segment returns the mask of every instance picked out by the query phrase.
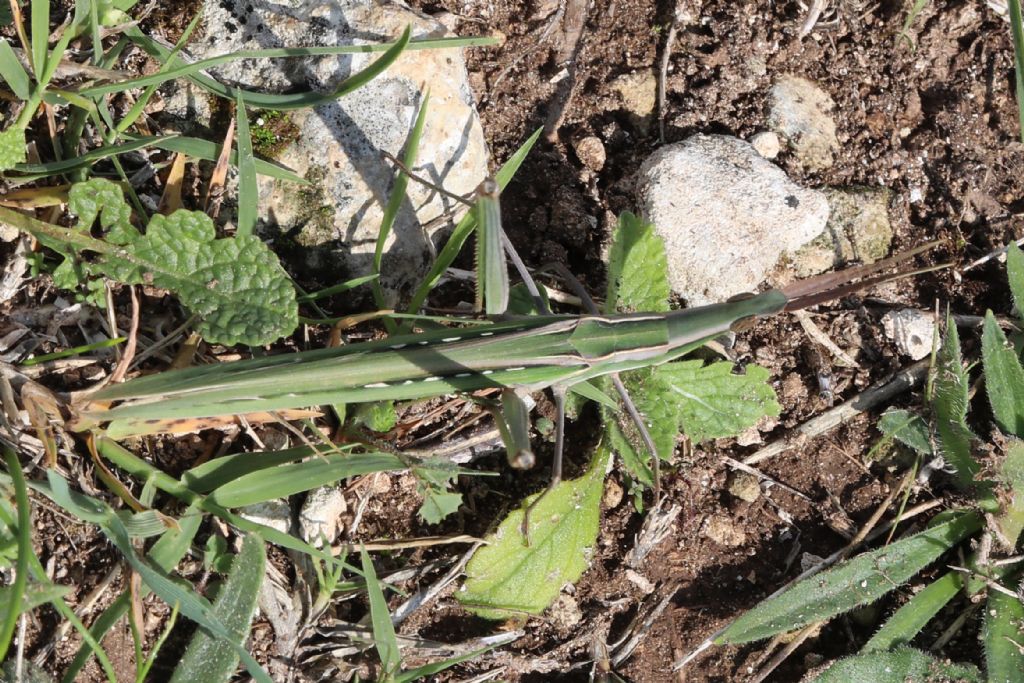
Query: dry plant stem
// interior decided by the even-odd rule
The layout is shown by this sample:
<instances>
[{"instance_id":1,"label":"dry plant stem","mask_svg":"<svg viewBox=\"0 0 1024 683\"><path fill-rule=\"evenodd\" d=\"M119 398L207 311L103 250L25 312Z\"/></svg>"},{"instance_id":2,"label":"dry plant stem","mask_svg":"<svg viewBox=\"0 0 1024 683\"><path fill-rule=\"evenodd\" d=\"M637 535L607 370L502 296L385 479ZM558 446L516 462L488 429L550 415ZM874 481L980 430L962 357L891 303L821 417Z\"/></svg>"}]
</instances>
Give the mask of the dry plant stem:
<instances>
[{"instance_id":1,"label":"dry plant stem","mask_svg":"<svg viewBox=\"0 0 1024 683\"><path fill-rule=\"evenodd\" d=\"M658 619L665 610L680 587L681 582L677 581L665 588L657 603L644 615L636 629L630 628L633 632L630 638L614 651L611 655L612 664L617 667L629 658L635 649L646 636L654 622Z\"/></svg>"},{"instance_id":2,"label":"dry plant stem","mask_svg":"<svg viewBox=\"0 0 1024 683\"><path fill-rule=\"evenodd\" d=\"M927 374L930 360L926 358L897 373L893 378L884 383L877 384L842 404L808 421L796 428L795 432L759 450L741 461L747 465L753 465L783 453L794 447L822 434L891 399L895 396L920 384Z\"/></svg>"},{"instance_id":3,"label":"dry plant stem","mask_svg":"<svg viewBox=\"0 0 1024 683\"><path fill-rule=\"evenodd\" d=\"M1016 599L1020 597L1015 591L1007 588L996 581L980 573L965 567L953 565L948 565L948 568L961 573L966 576L970 576L981 580L991 589Z\"/></svg>"},{"instance_id":4,"label":"dry plant stem","mask_svg":"<svg viewBox=\"0 0 1024 683\"><path fill-rule=\"evenodd\" d=\"M758 478L760 480L766 481L796 496L809 502L814 502L809 496L781 482L770 477L759 470L727 456L724 459L725 463L733 468L747 473Z\"/></svg>"},{"instance_id":5,"label":"dry plant stem","mask_svg":"<svg viewBox=\"0 0 1024 683\"><path fill-rule=\"evenodd\" d=\"M759 671L751 678L749 683L761 683L783 662L818 629L822 622L815 622L805 627L794 637L787 643L786 647L779 652Z\"/></svg>"},{"instance_id":6,"label":"dry plant stem","mask_svg":"<svg viewBox=\"0 0 1024 683\"><path fill-rule=\"evenodd\" d=\"M831 340L832 339L819 328L806 310L793 311L793 315L797 318L805 332L815 341L830 352L843 366L854 368L859 367L858 363L848 354Z\"/></svg>"},{"instance_id":7,"label":"dry plant stem","mask_svg":"<svg viewBox=\"0 0 1024 683\"><path fill-rule=\"evenodd\" d=\"M128 286L131 299L131 318L129 331L123 354L108 379L108 383L112 384L122 382L125 375L135 355L140 317L140 307L136 291L134 286Z\"/></svg>"},{"instance_id":8,"label":"dry plant stem","mask_svg":"<svg viewBox=\"0 0 1024 683\"><path fill-rule=\"evenodd\" d=\"M392 613L391 617L393 625L397 628L418 609L432 602L443 590L460 576L469 560L477 550L483 545L482 541L473 544L471 547L447 573L427 588L411 596L396 609Z\"/></svg>"},{"instance_id":9,"label":"dry plant stem","mask_svg":"<svg viewBox=\"0 0 1024 683\"><path fill-rule=\"evenodd\" d=\"M808 10L808 14L799 31L797 37L798 40L802 40L813 31L819 20L822 12L825 6L825 0L812 0Z\"/></svg>"},{"instance_id":10,"label":"dry plant stem","mask_svg":"<svg viewBox=\"0 0 1024 683\"><path fill-rule=\"evenodd\" d=\"M1009 248L1009 243L972 262L958 272L962 274L982 265L995 258L1003 259L1005 254ZM1013 242L1018 246L1024 246L1024 237Z\"/></svg>"},{"instance_id":11,"label":"dry plant stem","mask_svg":"<svg viewBox=\"0 0 1024 683\"><path fill-rule=\"evenodd\" d=\"M679 18L678 10L673 13L673 18L667 34L659 65L659 70L657 84L657 107L659 140L663 145L666 141L664 124L667 93L667 72L674 43L677 35Z\"/></svg>"},{"instance_id":12,"label":"dry plant stem","mask_svg":"<svg viewBox=\"0 0 1024 683\"><path fill-rule=\"evenodd\" d=\"M941 650L959 631L967 621L979 608L981 603L973 604L959 614L953 622L933 643L928 649L933 652Z\"/></svg>"}]
</instances>

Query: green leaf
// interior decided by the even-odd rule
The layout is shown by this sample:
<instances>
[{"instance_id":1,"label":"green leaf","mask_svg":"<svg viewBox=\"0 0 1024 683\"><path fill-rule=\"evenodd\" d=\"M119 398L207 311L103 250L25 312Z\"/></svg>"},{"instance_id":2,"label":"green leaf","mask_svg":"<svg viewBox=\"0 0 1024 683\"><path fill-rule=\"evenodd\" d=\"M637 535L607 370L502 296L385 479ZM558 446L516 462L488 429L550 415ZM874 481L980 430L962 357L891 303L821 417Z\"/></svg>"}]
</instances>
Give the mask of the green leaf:
<instances>
[{"instance_id":1,"label":"green leaf","mask_svg":"<svg viewBox=\"0 0 1024 683\"><path fill-rule=\"evenodd\" d=\"M902 645L909 645L912 640L921 630L963 587L962 575L956 571L950 571L931 583L915 595L892 615L863 648L861 652L884 652Z\"/></svg>"},{"instance_id":2,"label":"green leaf","mask_svg":"<svg viewBox=\"0 0 1024 683\"><path fill-rule=\"evenodd\" d=\"M950 548L982 526L980 516L974 512L958 514L951 519L912 536L871 552L866 552L834 568L804 579L776 597L766 600L737 619L715 639L716 644L730 643L735 644L760 640L830 618L861 605L871 603L908 580Z\"/></svg>"},{"instance_id":3,"label":"green leaf","mask_svg":"<svg viewBox=\"0 0 1024 683\"><path fill-rule=\"evenodd\" d=\"M652 224L647 223L630 212L624 212L619 217L608 259L608 289L604 313L610 314L622 310L659 312L669 310L668 301L671 292L667 277L667 261L662 240L658 237Z\"/></svg>"},{"instance_id":4,"label":"green leaf","mask_svg":"<svg viewBox=\"0 0 1024 683\"><path fill-rule=\"evenodd\" d=\"M356 424L361 424L371 431L379 433L385 433L392 429L398 421L393 401L379 401L357 404L352 412L352 419Z\"/></svg>"},{"instance_id":5,"label":"green leaf","mask_svg":"<svg viewBox=\"0 0 1024 683\"><path fill-rule=\"evenodd\" d=\"M923 418L907 410L890 409L883 414L878 423L878 428L883 434L900 442L921 454L928 455L932 454L932 449L928 424Z\"/></svg>"},{"instance_id":6,"label":"green leaf","mask_svg":"<svg viewBox=\"0 0 1024 683\"><path fill-rule=\"evenodd\" d=\"M945 460L955 471L955 480L959 488L968 489L973 485L975 474L981 469L970 453L973 436L965 422L968 406L969 378L963 364L957 328L951 317L947 316L945 340L938 354L932 406L938 445Z\"/></svg>"},{"instance_id":7,"label":"green leaf","mask_svg":"<svg viewBox=\"0 0 1024 683\"><path fill-rule=\"evenodd\" d=\"M0 38L0 77L5 81L17 98L28 101L30 94L30 79L23 66L6 39Z\"/></svg>"},{"instance_id":8,"label":"green leaf","mask_svg":"<svg viewBox=\"0 0 1024 683\"><path fill-rule=\"evenodd\" d=\"M32 62L37 79L42 85L46 85L43 79L46 70L48 47L48 41L50 30L50 0L33 0L30 4L31 11L30 20ZM54 55L55 60L62 56Z\"/></svg>"},{"instance_id":9,"label":"green leaf","mask_svg":"<svg viewBox=\"0 0 1024 683\"><path fill-rule=\"evenodd\" d=\"M15 125L13 125L0 133L0 172L6 171L15 167L16 164L23 163L26 159L26 142L24 129Z\"/></svg>"},{"instance_id":10,"label":"green leaf","mask_svg":"<svg viewBox=\"0 0 1024 683\"><path fill-rule=\"evenodd\" d=\"M556 599L563 585L575 582L587 568L592 546L596 542L605 469L610 453L606 448L600 447L587 473L579 479L562 482L549 492L531 512L529 528L529 546L521 531L525 508L538 496L527 498L522 507L506 517L467 564L465 585L457 595L459 601L469 610L485 618L496 619L540 613Z\"/></svg>"},{"instance_id":11,"label":"green leaf","mask_svg":"<svg viewBox=\"0 0 1024 683\"><path fill-rule=\"evenodd\" d=\"M1011 242L1007 252L1007 273L1011 292L1013 297L1014 305L1018 313L1018 317L1024 318L1024 253L1016 243Z\"/></svg>"},{"instance_id":12,"label":"green leaf","mask_svg":"<svg viewBox=\"0 0 1024 683\"><path fill-rule=\"evenodd\" d=\"M985 651L985 666L989 681L998 683L1019 681L1024 670L1024 603L1018 598L990 589L984 613L984 624L982 635Z\"/></svg>"},{"instance_id":13,"label":"green leaf","mask_svg":"<svg viewBox=\"0 0 1024 683\"><path fill-rule=\"evenodd\" d=\"M405 464L395 455L380 453L344 454L318 457L299 463L281 465L244 475L223 485L211 494L210 501L226 508L240 507L292 495L332 483L344 478L374 472L405 470Z\"/></svg>"},{"instance_id":14,"label":"green leaf","mask_svg":"<svg viewBox=\"0 0 1024 683\"><path fill-rule=\"evenodd\" d=\"M985 680L974 666L948 663L929 654L907 647L890 652L863 654L840 660L814 679L812 683L848 683L861 681L875 683L959 683L983 683Z\"/></svg>"},{"instance_id":15,"label":"green leaf","mask_svg":"<svg viewBox=\"0 0 1024 683\"><path fill-rule=\"evenodd\" d=\"M1000 477L1001 481L1008 490L1009 503L1001 510L997 520L1003 534L1012 544L1019 545L1024 527L1024 442L1014 442L1009 448L1006 457L1001 466Z\"/></svg>"},{"instance_id":16,"label":"green leaf","mask_svg":"<svg viewBox=\"0 0 1024 683\"><path fill-rule=\"evenodd\" d=\"M259 204L259 196L257 180L257 174L245 103L240 92L236 96L238 163L239 175L238 179L237 236L247 236L252 234L258 218Z\"/></svg>"},{"instance_id":17,"label":"green leaf","mask_svg":"<svg viewBox=\"0 0 1024 683\"><path fill-rule=\"evenodd\" d=\"M1014 349L999 326L991 311L987 311L983 328L982 341L982 356L986 390L996 423L1007 433L1024 438L1024 370Z\"/></svg>"},{"instance_id":18,"label":"green leaf","mask_svg":"<svg viewBox=\"0 0 1024 683\"><path fill-rule=\"evenodd\" d=\"M418 514L423 521L428 524L438 524L450 515L455 513L462 504L462 494L455 492L450 492L430 485L421 487L424 498L423 502L418 510Z\"/></svg>"},{"instance_id":19,"label":"green leaf","mask_svg":"<svg viewBox=\"0 0 1024 683\"><path fill-rule=\"evenodd\" d=\"M360 548L362 569L364 574L370 607L372 629L374 636L374 642L380 658L384 674L381 680L388 680L395 676L401 669L401 656L398 641L384 595L377 578L374 566L364 547Z\"/></svg>"},{"instance_id":20,"label":"green leaf","mask_svg":"<svg viewBox=\"0 0 1024 683\"><path fill-rule=\"evenodd\" d=\"M241 550L231 564L231 571L212 605L212 612L232 634L232 641L228 642L223 638L214 636L201 629L196 631L171 679L172 683L183 683L189 681L225 682L231 679L239 662L238 650L243 647L248 634L265 574L266 555L262 539L254 533L243 536Z\"/></svg>"},{"instance_id":21,"label":"green leaf","mask_svg":"<svg viewBox=\"0 0 1024 683\"><path fill-rule=\"evenodd\" d=\"M154 147L209 161L216 161L219 157L223 145L202 139L185 136L169 136L155 139L149 143ZM276 163L257 158L254 163L258 174L302 185L310 185L308 181L290 170ZM237 150L232 150L228 162L237 166L239 162Z\"/></svg>"}]
</instances>

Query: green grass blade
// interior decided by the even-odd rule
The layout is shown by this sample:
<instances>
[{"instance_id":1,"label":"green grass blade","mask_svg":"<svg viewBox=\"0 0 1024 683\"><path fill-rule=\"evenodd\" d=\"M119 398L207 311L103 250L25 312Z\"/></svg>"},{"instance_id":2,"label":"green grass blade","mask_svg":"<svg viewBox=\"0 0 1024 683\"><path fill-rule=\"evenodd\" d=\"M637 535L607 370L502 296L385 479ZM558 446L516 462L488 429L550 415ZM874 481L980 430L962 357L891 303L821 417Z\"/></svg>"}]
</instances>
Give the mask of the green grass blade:
<instances>
[{"instance_id":1,"label":"green grass blade","mask_svg":"<svg viewBox=\"0 0 1024 683\"><path fill-rule=\"evenodd\" d=\"M128 337L117 337L113 339L109 339L56 352L33 357L25 360L20 363L21 366L32 366L67 357L74 356L96 350L115 346L126 341Z\"/></svg>"},{"instance_id":2,"label":"green grass blade","mask_svg":"<svg viewBox=\"0 0 1024 683\"><path fill-rule=\"evenodd\" d=\"M953 599L963 586L961 574L955 571L950 571L924 588L896 611L875 634L863 648L861 652L884 652L902 645L908 645L934 615Z\"/></svg>"},{"instance_id":3,"label":"green grass blade","mask_svg":"<svg viewBox=\"0 0 1024 683\"><path fill-rule=\"evenodd\" d=\"M31 86L29 76L8 42L0 37L0 75L18 99L29 100Z\"/></svg>"},{"instance_id":4,"label":"green grass blade","mask_svg":"<svg viewBox=\"0 0 1024 683\"><path fill-rule=\"evenodd\" d=\"M87 167L98 161L117 155L146 148L161 140L160 136L137 138L124 143L112 145L105 145L80 156L59 161L39 164L18 164L13 170L18 173L35 178L40 178L63 173L74 169ZM29 179L25 177L18 177L19 181Z\"/></svg>"},{"instance_id":5,"label":"green grass blade","mask_svg":"<svg viewBox=\"0 0 1024 683\"><path fill-rule=\"evenodd\" d=\"M190 490L202 494L209 493L234 480L251 473L317 455L321 457L335 451L302 446L284 450L250 453L240 453L228 455L213 459L190 469L183 474L181 480Z\"/></svg>"},{"instance_id":6,"label":"green grass blade","mask_svg":"<svg viewBox=\"0 0 1024 683\"><path fill-rule=\"evenodd\" d=\"M400 38L389 46L381 56L361 71L353 74L332 91L323 93L312 91L282 94L273 94L246 90L224 85L196 72L225 62L243 58L266 57L269 50L240 51L178 67L146 77L84 89L81 93L95 96L137 87L144 87L154 82L160 82L187 75L193 82L214 94L232 100L241 92L248 106L258 109L286 110L313 107L329 103L361 87L388 68L404 50L410 39L411 28L407 27ZM317 48L283 48L272 52L278 56L311 56ZM136 32L130 31L126 34L150 53L155 43ZM349 52L366 52L370 50L349 50ZM342 48L323 48L333 50ZM163 48L158 54L167 49Z\"/></svg>"},{"instance_id":7,"label":"green grass blade","mask_svg":"<svg viewBox=\"0 0 1024 683\"><path fill-rule=\"evenodd\" d=\"M192 157L209 161L216 161L219 157L222 144L187 136L156 138L151 144L155 147L169 151L182 153ZM255 167L258 174L307 186L309 182L289 169L269 161L255 158ZM238 162L237 150L233 150L229 159L230 163L237 166Z\"/></svg>"},{"instance_id":8,"label":"green grass blade","mask_svg":"<svg viewBox=\"0 0 1024 683\"><path fill-rule=\"evenodd\" d=\"M221 683L230 680L239 662L237 650L244 646L257 605L258 596L265 576L266 555L262 539L257 534L247 534L243 537L241 549L232 562L230 572L213 604L213 612L233 634L232 643L228 643L201 630L196 631L171 679L171 683L183 683L194 681Z\"/></svg>"},{"instance_id":9,"label":"green grass blade","mask_svg":"<svg viewBox=\"0 0 1024 683\"><path fill-rule=\"evenodd\" d=\"M405 201L409 178L404 172L398 171L382 219L375 248L372 273L372 290L375 303L379 309L390 308L379 281L382 265L384 248L400 209ZM425 123L429 102L429 92L424 98L406 143L402 161L406 168L414 168ZM397 328L392 321L385 321L389 332L394 333Z\"/></svg>"},{"instance_id":10,"label":"green grass blade","mask_svg":"<svg viewBox=\"0 0 1024 683\"><path fill-rule=\"evenodd\" d=\"M43 78L46 71L50 19L50 0L32 0L30 4L31 8L31 41L32 65L38 81L41 85L45 85ZM54 55L54 59L59 59L61 55Z\"/></svg>"},{"instance_id":11,"label":"green grass blade","mask_svg":"<svg viewBox=\"0 0 1024 683\"><path fill-rule=\"evenodd\" d=\"M982 527L981 516L968 511L912 536L871 552L866 552L832 569L805 579L779 595L763 602L737 619L714 640L716 644L739 644L763 639L833 617L861 605L869 604L905 582L967 536Z\"/></svg>"},{"instance_id":12,"label":"green grass blade","mask_svg":"<svg viewBox=\"0 0 1024 683\"><path fill-rule=\"evenodd\" d=\"M476 227L476 217L473 212L468 212L457 225L428 273L417 289L407 310L411 314L417 313L431 291L457 256L466 240ZM544 129L539 128L523 143L495 175L500 190L504 190L523 162Z\"/></svg>"},{"instance_id":13,"label":"green grass blade","mask_svg":"<svg viewBox=\"0 0 1024 683\"><path fill-rule=\"evenodd\" d=\"M989 681L996 683L1019 681L1024 671L1024 603L1018 598L990 589L984 614L984 623L982 635L985 651L985 666Z\"/></svg>"},{"instance_id":14,"label":"green grass blade","mask_svg":"<svg viewBox=\"0 0 1024 683\"><path fill-rule=\"evenodd\" d=\"M408 27L398 41L383 44L318 47L298 47L239 51L202 60L189 64L182 64L157 74L112 84L106 84L85 89L83 93L99 95L161 83L175 78L186 77L212 93L231 100L240 89L227 86L198 72L226 63L242 59L297 58L376 52L394 53L376 72L357 83L349 83L353 78L360 77L366 71L354 75L333 93L305 92L281 95L241 90L246 101L252 108L281 110L303 108L327 103L361 86L389 65L406 46L403 41L408 42L408 49L435 49L493 45L497 41L492 38L448 38L410 41ZM136 29L129 29L125 34L144 50L161 61L178 62L182 60L171 58L171 51ZM379 67L375 61L369 68Z\"/></svg>"},{"instance_id":15,"label":"green grass blade","mask_svg":"<svg viewBox=\"0 0 1024 683\"><path fill-rule=\"evenodd\" d=\"M241 476L219 488L210 495L210 501L226 508L239 507L284 497L326 485L347 477L375 472L405 470L405 464L394 455L382 453L329 455L294 464L287 464Z\"/></svg>"},{"instance_id":16,"label":"green grass blade","mask_svg":"<svg viewBox=\"0 0 1024 683\"><path fill-rule=\"evenodd\" d=\"M401 656L399 646L385 597L381 588L372 561L365 549L361 546L360 550L363 573L366 580L366 587L370 606L371 622L374 638L374 642L380 658L383 669L383 680L389 680L401 670Z\"/></svg>"},{"instance_id":17,"label":"green grass blade","mask_svg":"<svg viewBox=\"0 0 1024 683\"><path fill-rule=\"evenodd\" d=\"M1011 242L1008 248L1007 255L1007 271L1008 279L1014 303L1018 316L1024 318L1024 253L1016 243Z\"/></svg>"},{"instance_id":18,"label":"green grass blade","mask_svg":"<svg viewBox=\"0 0 1024 683\"><path fill-rule=\"evenodd\" d=\"M252 234L258 218L259 204L259 197L256 168L245 102L240 92L236 94L236 126L239 176L238 180L237 223L236 235L243 236Z\"/></svg>"},{"instance_id":19,"label":"green grass blade","mask_svg":"<svg viewBox=\"0 0 1024 683\"><path fill-rule=\"evenodd\" d=\"M1016 92L1018 107L1021 140L1024 141L1024 22L1022 22L1022 13L1020 0L1008 0L1007 5L1014 47Z\"/></svg>"},{"instance_id":20,"label":"green grass blade","mask_svg":"<svg viewBox=\"0 0 1024 683\"><path fill-rule=\"evenodd\" d=\"M324 298L345 292L378 279L379 275L374 274L358 277L317 291L301 295L297 299L299 303L309 303Z\"/></svg>"},{"instance_id":21,"label":"green grass blade","mask_svg":"<svg viewBox=\"0 0 1024 683\"><path fill-rule=\"evenodd\" d=\"M1020 438L1024 438L1024 370L1013 346L1010 344L991 311L987 311L983 327L982 342L982 356L986 390L995 420L1001 429Z\"/></svg>"},{"instance_id":22,"label":"green grass blade","mask_svg":"<svg viewBox=\"0 0 1024 683\"><path fill-rule=\"evenodd\" d=\"M904 647L892 652L864 654L839 660L809 683L946 683L954 681L958 683L982 683L986 680L974 666L953 664L937 658L930 654L908 647Z\"/></svg>"},{"instance_id":23,"label":"green grass blade","mask_svg":"<svg viewBox=\"0 0 1024 683\"><path fill-rule=\"evenodd\" d=\"M15 491L17 514L17 537L18 541L14 580L6 594L8 607L0 624L0 663L4 660L12 640L16 624L21 613L22 603L26 591L28 575L29 559L33 551L31 544L31 512L25 479L16 452L4 444L0 444L0 448L3 452L5 463Z\"/></svg>"},{"instance_id":24,"label":"green grass blade","mask_svg":"<svg viewBox=\"0 0 1024 683\"><path fill-rule=\"evenodd\" d=\"M495 649L497 645L476 650L465 654L450 658L440 662L428 664L405 671L395 676L395 683L410 683L426 679L451 667L464 662L471 661L485 653Z\"/></svg>"}]
</instances>

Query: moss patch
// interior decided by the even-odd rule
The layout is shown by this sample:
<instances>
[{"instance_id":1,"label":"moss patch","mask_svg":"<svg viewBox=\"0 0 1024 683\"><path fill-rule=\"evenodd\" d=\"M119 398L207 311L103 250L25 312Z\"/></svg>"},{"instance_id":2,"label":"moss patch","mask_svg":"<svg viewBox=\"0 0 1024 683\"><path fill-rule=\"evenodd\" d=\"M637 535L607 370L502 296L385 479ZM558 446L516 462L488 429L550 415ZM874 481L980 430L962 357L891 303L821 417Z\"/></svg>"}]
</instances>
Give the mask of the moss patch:
<instances>
[{"instance_id":1,"label":"moss patch","mask_svg":"<svg viewBox=\"0 0 1024 683\"><path fill-rule=\"evenodd\" d=\"M299 135L299 128L287 113L273 110L263 110L256 113L251 119L250 133L255 154L262 157L273 159L288 145L295 141Z\"/></svg>"}]
</instances>

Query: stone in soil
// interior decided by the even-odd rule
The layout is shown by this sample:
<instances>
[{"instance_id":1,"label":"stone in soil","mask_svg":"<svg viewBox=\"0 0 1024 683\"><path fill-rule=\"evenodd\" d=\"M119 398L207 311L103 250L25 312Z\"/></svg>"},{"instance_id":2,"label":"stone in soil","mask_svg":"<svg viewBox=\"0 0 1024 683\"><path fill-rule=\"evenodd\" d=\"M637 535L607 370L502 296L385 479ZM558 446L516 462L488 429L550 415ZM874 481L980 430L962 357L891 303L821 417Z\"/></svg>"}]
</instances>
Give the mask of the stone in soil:
<instances>
[{"instance_id":1,"label":"stone in soil","mask_svg":"<svg viewBox=\"0 0 1024 683\"><path fill-rule=\"evenodd\" d=\"M754 502L761 496L761 490L757 477L746 472L738 471L732 471L729 476L727 486L728 492L735 497L746 502Z\"/></svg>"},{"instance_id":2,"label":"stone in soil","mask_svg":"<svg viewBox=\"0 0 1024 683\"><path fill-rule=\"evenodd\" d=\"M736 524L732 518L725 514L718 514L706 519L703 529L703 535L707 538L719 545L727 547L734 547L742 545L747 539L742 528Z\"/></svg>"},{"instance_id":3,"label":"stone in soil","mask_svg":"<svg viewBox=\"0 0 1024 683\"><path fill-rule=\"evenodd\" d=\"M255 523L264 525L284 533L289 533L291 526L291 508L287 501L279 499L249 505L239 509L239 515L243 518Z\"/></svg>"},{"instance_id":4,"label":"stone in soil","mask_svg":"<svg viewBox=\"0 0 1024 683\"><path fill-rule=\"evenodd\" d=\"M882 319L883 328L887 337L893 340L899 352L903 355L908 356L914 360L920 360L931 354L935 325L935 320L932 314L915 309L901 309L887 312Z\"/></svg>"},{"instance_id":5,"label":"stone in soil","mask_svg":"<svg viewBox=\"0 0 1024 683\"><path fill-rule=\"evenodd\" d=\"M325 542L329 544L336 540L340 527L340 519L348 510L347 503L341 489L334 486L324 486L311 491L303 504L299 514L299 525L302 536L307 542L319 547Z\"/></svg>"},{"instance_id":6,"label":"stone in soil","mask_svg":"<svg viewBox=\"0 0 1024 683\"><path fill-rule=\"evenodd\" d=\"M759 155L749 143L726 135L696 135L681 143L662 146L644 162L637 174L638 203L643 216L654 224L666 247L672 288L692 306L723 301L735 295L755 291L784 254L791 253L822 234L830 212L824 193L803 188L791 181L782 170Z\"/></svg>"},{"instance_id":7,"label":"stone in soil","mask_svg":"<svg viewBox=\"0 0 1024 683\"><path fill-rule=\"evenodd\" d=\"M488 172L486 146L460 49L406 51L382 74L354 92L323 106L285 112L297 133L274 159L313 182L309 187L260 178L260 231L302 276L330 283L369 272L378 232L396 169L380 156L382 151L400 155L429 86L430 99L415 171L460 196L473 191ZM254 5L244 0L204 0L203 9L205 37L189 46L196 59L241 49L374 43L395 40L408 25L416 38L446 36L445 26L400 4L347 0L338 3ZM430 263L435 235L451 228L453 218L437 220L450 210L461 214L463 207L412 180L385 249L382 283L393 298L417 281ZM329 91L379 57L381 53L361 53L333 57L236 61L213 70L218 79L258 91L279 92L302 90ZM165 110L180 128L209 116L211 100L195 87L183 86L168 95ZM251 126L260 114L250 110Z\"/></svg>"},{"instance_id":8,"label":"stone in soil","mask_svg":"<svg viewBox=\"0 0 1024 683\"><path fill-rule=\"evenodd\" d=\"M793 75L782 75L776 82L769 93L769 127L784 139L798 162L805 170L813 172L823 171L831 167L840 148L836 133L836 125L831 115L836 105L830 95L813 82L805 78Z\"/></svg>"}]
</instances>

